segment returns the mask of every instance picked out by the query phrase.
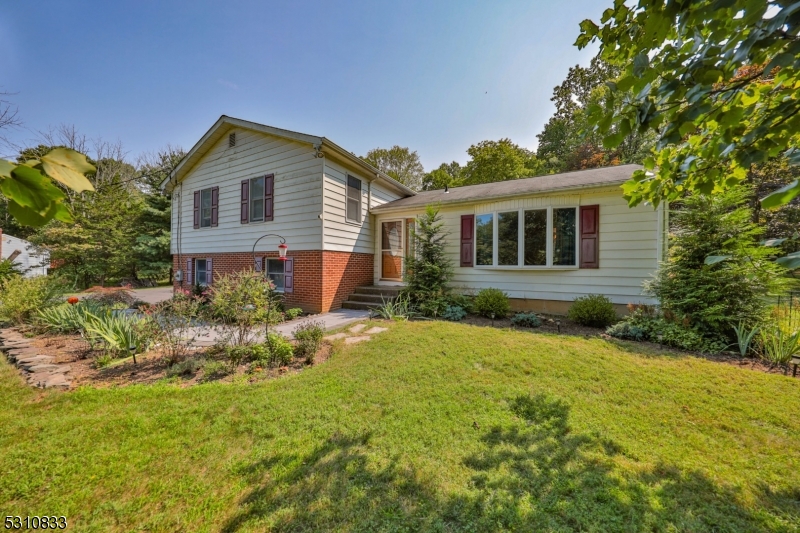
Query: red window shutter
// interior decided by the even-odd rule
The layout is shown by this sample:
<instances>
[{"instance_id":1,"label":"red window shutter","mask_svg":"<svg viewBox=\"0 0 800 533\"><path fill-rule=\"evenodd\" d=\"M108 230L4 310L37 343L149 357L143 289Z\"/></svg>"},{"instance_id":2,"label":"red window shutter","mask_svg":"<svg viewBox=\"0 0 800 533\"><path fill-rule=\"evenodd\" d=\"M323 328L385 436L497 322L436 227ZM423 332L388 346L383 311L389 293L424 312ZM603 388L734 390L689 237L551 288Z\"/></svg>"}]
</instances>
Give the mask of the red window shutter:
<instances>
[{"instance_id":1,"label":"red window shutter","mask_svg":"<svg viewBox=\"0 0 800 533\"><path fill-rule=\"evenodd\" d=\"M193 229L199 229L200 225L200 215L201 191L194 191L193 219Z\"/></svg>"},{"instance_id":2,"label":"red window shutter","mask_svg":"<svg viewBox=\"0 0 800 533\"><path fill-rule=\"evenodd\" d=\"M207 285L211 285L213 280L212 258L207 258L206 261L206 265L207 273L206 277L207 281Z\"/></svg>"},{"instance_id":3,"label":"red window shutter","mask_svg":"<svg viewBox=\"0 0 800 533\"><path fill-rule=\"evenodd\" d=\"M241 180L241 215L240 222L244 224L248 223L249 219L249 180Z\"/></svg>"},{"instance_id":4,"label":"red window shutter","mask_svg":"<svg viewBox=\"0 0 800 533\"><path fill-rule=\"evenodd\" d=\"M218 224L218 215L219 191L219 187L213 187L211 190L211 226L215 228Z\"/></svg>"},{"instance_id":5,"label":"red window shutter","mask_svg":"<svg viewBox=\"0 0 800 533\"><path fill-rule=\"evenodd\" d=\"M187 259L186 268L186 270L184 278L187 284L190 286L192 285L192 277L193 263L192 259Z\"/></svg>"},{"instance_id":6,"label":"red window shutter","mask_svg":"<svg viewBox=\"0 0 800 533\"><path fill-rule=\"evenodd\" d=\"M599 268L599 205L580 206L580 268Z\"/></svg>"},{"instance_id":7,"label":"red window shutter","mask_svg":"<svg viewBox=\"0 0 800 533\"><path fill-rule=\"evenodd\" d=\"M269 175L265 176L264 185L264 221L272 221L274 212L274 173Z\"/></svg>"},{"instance_id":8,"label":"red window shutter","mask_svg":"<svg viewBox=\"0 0 800 533\"><path fill-rule=\"evenodd\" d=\"M294 284L293 281L293 258L287 257L284 263L284 293L292 293Z\"/></svg>"},{"instance_id":9,"label":"red window shutter","mask_svg":"<svg viewBox=\"0 0 800 533\"><path fill-rule=\"evenodd\" d=\"M474 235L474 215L461 215L461 242L460 265L462 267L473 267Z\"/></svg>"}]
</instances>

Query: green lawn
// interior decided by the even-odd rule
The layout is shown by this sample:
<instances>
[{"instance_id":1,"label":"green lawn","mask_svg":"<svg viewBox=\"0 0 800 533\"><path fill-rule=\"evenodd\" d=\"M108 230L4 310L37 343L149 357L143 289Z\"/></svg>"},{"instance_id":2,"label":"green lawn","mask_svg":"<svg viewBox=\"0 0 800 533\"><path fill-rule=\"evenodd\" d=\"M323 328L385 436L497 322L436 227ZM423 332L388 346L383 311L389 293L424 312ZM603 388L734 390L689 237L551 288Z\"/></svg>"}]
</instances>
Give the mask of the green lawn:
<instances>
[{"instance_id":1,"label":"green lawn","mask_svg":"<svg viewBox=\"0 0 800 533\"><path fill-rule=\"evenodd\" d=\"M0 507L5 515L66 515L75 531L577 531L800 531L800 380L725 365L601 340L506 331L437 322L398 323L366 343L345 347L324 364L293 376L256 384L209 384L183 389L170 385L46 393L26 388L10 365L0 362Z\"/></svg>"}]
</instances>

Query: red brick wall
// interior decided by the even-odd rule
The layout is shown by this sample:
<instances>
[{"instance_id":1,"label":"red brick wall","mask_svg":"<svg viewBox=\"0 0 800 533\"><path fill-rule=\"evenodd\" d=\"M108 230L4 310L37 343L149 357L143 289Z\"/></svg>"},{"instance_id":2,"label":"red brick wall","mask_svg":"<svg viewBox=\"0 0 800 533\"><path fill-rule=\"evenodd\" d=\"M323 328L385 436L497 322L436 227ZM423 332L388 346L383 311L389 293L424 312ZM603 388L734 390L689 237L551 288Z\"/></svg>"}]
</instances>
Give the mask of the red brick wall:
<instances>
[{"instance_id":1,"label":"red brick wall","mask_svg":"<svg viewBox=\"0 0 800 533\"><path fill-rule=\"evenodd\" d=\"M340 308L341 304L356 287L362 285L371 285L373 280L373 256L369 254L317 251L289 251L288 256L294 258L294 292L285 294L285 306L290 307L299 307L307 312L318 313ZM253 267L253 255L247 252L230 253L186 254L182 256L179 264L177 255L173 255L173 268L185 271L187 259L212 258L213 277ZM256 256L278 258L278 252L261 253ZM174 288L181 287L181 282L174 281Z\"/></svg>"},{"instance_id":2,"label":"red brick wall","mask_svg":"<svg viewBox=\"0 0 800 533\"><path fill-rule=\"evenodd\" d=\"M322 296L322 307L325 311L340 308L343 301L359 286L368 286L373 284L374 278L374 258L373 254L327 251L323 251L323 262L324 284Z\"/></svg>"}]
</instances>

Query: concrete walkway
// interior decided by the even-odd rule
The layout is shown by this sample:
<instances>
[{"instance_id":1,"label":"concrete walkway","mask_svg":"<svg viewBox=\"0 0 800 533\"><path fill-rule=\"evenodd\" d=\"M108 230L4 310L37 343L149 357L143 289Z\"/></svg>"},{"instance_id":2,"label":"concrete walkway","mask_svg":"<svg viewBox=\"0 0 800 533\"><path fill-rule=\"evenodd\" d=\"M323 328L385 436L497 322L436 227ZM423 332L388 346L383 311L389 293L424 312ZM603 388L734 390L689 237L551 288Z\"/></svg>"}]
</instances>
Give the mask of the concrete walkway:
<instances>
[{"instance_id":1,"label":"concrete walkway","mask_svg":"<svg viewBox=\"0 0 800 533\"><path fill-rule=\"evenodd\" d=\"M278 333L290 339L293 338L292 332L300 323L308 321L322 321L325 331L329 331L343 327L349 324L369 318L371 311L361 310L339 309L331 312L307 316L273 326L270 326L270 332ZM194 343L195 346L202 347L214 345L220 336L218 331L209 326L195 328L194 331L197 337ZM259 327L257 331L257 342L264 342L264 327Z\"/></svg>"}]
</instances>

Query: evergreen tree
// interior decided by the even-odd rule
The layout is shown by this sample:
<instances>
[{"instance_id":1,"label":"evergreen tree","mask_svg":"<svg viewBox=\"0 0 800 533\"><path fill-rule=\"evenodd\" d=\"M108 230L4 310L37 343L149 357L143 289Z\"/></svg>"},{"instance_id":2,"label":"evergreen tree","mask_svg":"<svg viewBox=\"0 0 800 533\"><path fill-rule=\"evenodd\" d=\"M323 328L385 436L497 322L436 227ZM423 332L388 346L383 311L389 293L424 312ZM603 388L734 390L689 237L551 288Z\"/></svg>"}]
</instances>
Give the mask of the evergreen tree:
<instances>
[{"instance_id":1,"label":"evergreen tree","mask_svg":"<svg viewBox=\"0 0 800 533\"><path fill-rule=\"evenodd\" d=\"M404 278L406 285L404 292L415 306L420 308L425 315L438 316L443 312L448 303L447 299L450 289L447 284L451 281L454 273L453 266L445 251L447 233L443 232L443 224L437 207L428 205L424 214L416 218L416 224L411 233L413 248L407 257Z\"/></svg>"}]
</instances>

